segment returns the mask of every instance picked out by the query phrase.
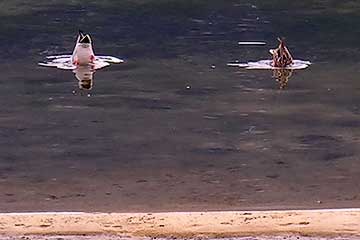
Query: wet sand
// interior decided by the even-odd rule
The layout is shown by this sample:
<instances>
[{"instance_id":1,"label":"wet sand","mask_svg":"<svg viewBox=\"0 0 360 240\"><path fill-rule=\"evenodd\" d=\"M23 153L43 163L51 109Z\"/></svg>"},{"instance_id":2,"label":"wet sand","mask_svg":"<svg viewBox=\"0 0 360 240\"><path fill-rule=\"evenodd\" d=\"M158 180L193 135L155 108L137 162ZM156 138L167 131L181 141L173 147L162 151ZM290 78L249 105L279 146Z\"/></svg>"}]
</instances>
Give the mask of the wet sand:
<instances>
[{"instance_id":1,"label":"wet sand","mask_svg":"<svg viewBox=\"0 0 360 240\"><path fill-rule=\"evenodd\" d=\"M346 37L333 38L344 34L343 27L357 25L358 16L315 15L314 9L297 11L290 5L286 14L281 11L262 11L251 4L239 5L236 1L222 2L220 8L205 4L201 9L175 0L179 6L174 15L166 10L174 8L163 4L145 7L146 13L137 9L120 15L117 1L107 8L55 5L46 9L30 8L37 11L18 16L8 16L1 24L2 35L1 40L0 138L0 212L42 211L141 212L230 210L307 209L350 207L360 207L360 148L360 101L358 73L360 54L357 43L358 36L351 31L346 31ZM123 66L114 66L95 73L93 89L89 91L80 90L73 73L37 67L37 62L47 55L67 53L73 49L75 26L90 26L97 54L114 55L128 60ZM270 71L251 71L226 67L226 63L237 60L246 62L266 58L270 46L284 29L295 57L315 63L308 70L294 72L284 90L279 90L279 83ZM236 43L243 40L263 40L269 44L263 47L241 47ZM329 22L339 23L326 29ZM283 16L292 16L285 22ZM119 25L114 31L113 22Z\"/></svg>"},{"instance_id":2,"label":"wet sand","mask_svg":"<svg viewBox=\"0 0 360 240\"><path fill-rule=\"evenodd\" d=\"M57 235L53 236L45 235L29 235L27 236L11 236L13 237L5 236L1 236L3 240L151 240L154 238L126 237L122 237L114 235L101 235L79 236L71 236ZM247 237L227 238L223 238L223 240L356 240L360 238L354 237L308 237L292 235L288 236L274 236L268 237L264 236L258 237ZM193 239L200 240L215 240L212 238L197 237ZM165 240L169 238L156 238L159 240ZM185 238L188 239L190 238Z\"/></svg>"},{"instance_id":3,"label":"wet sand","mask_svg":"<svg viewBox=\"0 0 360 240\"><path fill-rule=\"evenodd\" d=\"M160 213L108 213L32 213L0 214L0 233L6 235L55 235L112 234L133 237L171 237L175 238L204 237L213 237L217 238L247 236L264 236L295 235L320 237L353 236L360 237L360 209L344 209L343 210L287 211L210 212L182 212Z\"/></svg>"}]
</instances>

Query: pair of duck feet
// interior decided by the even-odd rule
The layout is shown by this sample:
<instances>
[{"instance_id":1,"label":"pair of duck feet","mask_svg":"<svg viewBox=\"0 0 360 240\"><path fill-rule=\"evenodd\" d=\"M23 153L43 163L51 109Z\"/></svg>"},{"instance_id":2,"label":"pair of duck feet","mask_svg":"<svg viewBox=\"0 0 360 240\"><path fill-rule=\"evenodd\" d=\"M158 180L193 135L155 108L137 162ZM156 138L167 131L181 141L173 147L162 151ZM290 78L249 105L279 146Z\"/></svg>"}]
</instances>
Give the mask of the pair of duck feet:
<instances>
[{"instance_id":1,"label":"pair of duck feet","mask_svg":"<svg viewBox=\"0 0 360 240\"><path fill-rule=\"evenodd\" d=\"M90 56L89 65L94 65L95 63L95 56L93 55ZM73 63L73 65L78 66L80 66L80 62L78 60L74 60Z\"/></svg>"}]
</instances>

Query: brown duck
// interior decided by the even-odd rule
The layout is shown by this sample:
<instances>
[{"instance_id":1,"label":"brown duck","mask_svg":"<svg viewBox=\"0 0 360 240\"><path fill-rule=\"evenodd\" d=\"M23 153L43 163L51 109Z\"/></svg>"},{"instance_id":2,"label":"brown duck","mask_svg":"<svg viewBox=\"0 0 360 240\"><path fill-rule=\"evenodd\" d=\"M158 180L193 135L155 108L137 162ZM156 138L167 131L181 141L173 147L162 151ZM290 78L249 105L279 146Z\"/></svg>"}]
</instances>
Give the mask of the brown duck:
<instances>
[{"instance_id":1,"label":"brown duck","mask_svg":"<svg viewBox=\"0 0 360 240\"><path fill-rule=\"evenodd\" d=\"M284 39L278 38L279 42L280 42L278 48L269 50L272 56L272 66L275 67L283 68L288 66L292 64L293 63L293 59L290 53L285 44L285 43Z\"/></svg>"}]
</instances>

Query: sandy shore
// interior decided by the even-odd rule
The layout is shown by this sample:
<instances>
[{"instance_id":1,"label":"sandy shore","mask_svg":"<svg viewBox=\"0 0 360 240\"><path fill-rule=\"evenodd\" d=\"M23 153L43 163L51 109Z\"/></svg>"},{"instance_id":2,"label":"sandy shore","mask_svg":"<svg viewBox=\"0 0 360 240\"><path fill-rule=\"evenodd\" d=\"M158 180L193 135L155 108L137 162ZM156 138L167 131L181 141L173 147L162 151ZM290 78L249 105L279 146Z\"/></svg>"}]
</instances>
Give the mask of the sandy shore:
<instances>
[{"instance_id":1,"label":"sandy shore","mask_svg":"<svg viewBox=\"0 0 360 240\"><path fill-rule=\"evenodd\" d=\"M114 235L90 235L86 236L78 235L66 235L68 236L60 235L32 235L28 236L0 236L2 240L154 240L153 238L145 237L126 237ZM228 238L224 238L221 240L331 240L356 240L360 238L355 237L333 237L329 238L325 237L307 237L301 236L289 235L287 236L270 236L248 237ZM213 238L196 238L196 240L216 240ZM159 240L168 240L168 238L156 238Z\"/></svg>"},{"instance_id":2,"label":"sandy shore","mask_svg":"<svg viewBox=\"0 0 360 240\"><path fill-rule=\"evenodd\" d=\"M266 211L228 212L185 212L163 213L82 213L78 212L38 213L8 213L0 214L0 234L5 235L67 235L94 234L109 234L133 237L230 237L253 236L299 235L304 236L353 236L360 237L360 209L340 209L335 210Z\"/></svg>"}]
</instances>

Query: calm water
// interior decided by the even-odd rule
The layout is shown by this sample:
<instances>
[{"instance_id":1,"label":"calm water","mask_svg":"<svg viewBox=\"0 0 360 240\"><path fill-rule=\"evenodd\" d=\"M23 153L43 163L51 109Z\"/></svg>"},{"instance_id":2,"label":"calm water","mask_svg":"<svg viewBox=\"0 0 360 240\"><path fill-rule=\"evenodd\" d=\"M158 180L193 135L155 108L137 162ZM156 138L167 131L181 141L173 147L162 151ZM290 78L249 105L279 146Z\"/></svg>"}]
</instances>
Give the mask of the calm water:
<instances>
[{"instance_id":1,"label":"calm water","mask_svg":"<svg viewBox=\"0 0 360 240\"><path fill-rule=\"evenodd\" d=\"M304 1L300 4L286 1L150 1L51 1L28 1L19 0L0 3L0 71L0 211L80 210L91 211L140 211L258 209L337 207L360 207L360 129L360 94L359 67L360 5L354 1ZM70 54L79 28L92 34L96 54L117 56L126 60L125 64L111 66L95 73L91 90L80 89L73 72L36 66L46 55ZM313 64L310 68L293 72L287 84L277 82L271 71L230 68L225 64L237 60L244 62L269 58L268 49L276 46L277 36L286 36L289 47L296 59L310 60ZM265 41L267 46L239 46L237 41Z\"/></svg>"}]
</instances>

